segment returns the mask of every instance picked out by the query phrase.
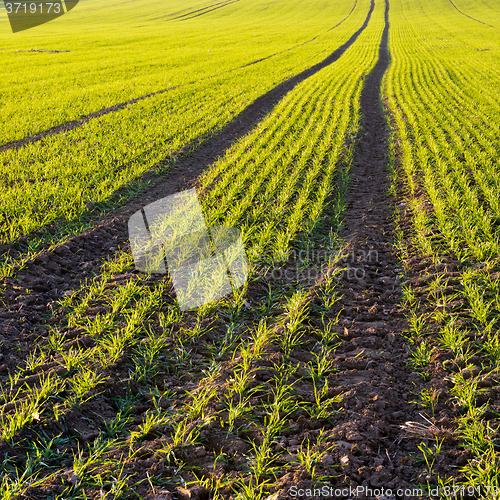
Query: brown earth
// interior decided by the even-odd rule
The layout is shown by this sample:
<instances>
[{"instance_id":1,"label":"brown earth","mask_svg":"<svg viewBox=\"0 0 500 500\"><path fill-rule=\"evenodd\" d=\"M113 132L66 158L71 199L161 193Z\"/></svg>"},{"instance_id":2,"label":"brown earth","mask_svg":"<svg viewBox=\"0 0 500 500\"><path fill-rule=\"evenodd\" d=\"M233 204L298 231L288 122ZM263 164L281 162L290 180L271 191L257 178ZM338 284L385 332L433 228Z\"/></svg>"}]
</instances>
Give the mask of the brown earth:
<instances>
[{"instance_id":1,"label":"brown earth","mask_svg":"<svg viewBox=\"0 0 500 500\"><path fill-rule=\"evenodd\" d=\"M344 410L336 415L333 431L341 444L335 451L336 462L343 454L346 465L334 488L361 487L360 494L334 497L339 498L421 498L417 496L372 496L363 494L366 488L391 489L393 493L427 483L435 484L436 476L430 476L411 459L409 454L418 454L417 446L421 441L428 442L420 436L405 433L401 427L408 421L418 422L430 426L423 408L412 401L419 401L418 393L429 385L408 366L409 348L403 336L407 328L404 311L401 305L401 282L404 277L403 270L391 243L395 241L394 226L392 216L397 200L389 196L390 182L388 178L388 129L381 102L381 88L383 76L389 64L388 39L388 1L386 7L386 24L381 44L378 62L368 77L361 97L362 127L356 155L350 171L349 207L345 214L342 235L345 240L350 271L343 276L343 299L338 306L344 330L344 342L336 351L338 365L341 370L333 379L344 391ZM433 422L435 436L446 440L433 470L443 476L452 476L452 467L465 464L469 454L466 450L458 450L451 434L451 422L457 412L438 395L446 392L445 376L441 372L438 379L433 377L433 386L438 392ZM299 483L299 487L313 489L314 483L306 480ZM296 485L296 478L284 486Z\"/></svg>"}]
</instances>

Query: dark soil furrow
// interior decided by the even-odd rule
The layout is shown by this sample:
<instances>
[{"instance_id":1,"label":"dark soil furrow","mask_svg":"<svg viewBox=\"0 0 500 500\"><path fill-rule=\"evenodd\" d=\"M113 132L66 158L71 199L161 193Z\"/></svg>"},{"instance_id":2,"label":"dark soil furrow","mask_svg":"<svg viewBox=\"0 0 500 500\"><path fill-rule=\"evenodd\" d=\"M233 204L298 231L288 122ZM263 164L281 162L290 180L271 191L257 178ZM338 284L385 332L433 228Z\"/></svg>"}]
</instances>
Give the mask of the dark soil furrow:
<instances>
[{"instance_id":1,"label":"dark soil furrow","mask_svg":"<svg viewBox=\"0 0 500 500\"><path fill-rule=\"evenodd\" d=\"M290 51L307 44L317 39L321 35L317 35L311 39L283 51L278 52L224 72L209 76L202 79L171 87L147 94L94 112L81 117L77 119L51 128L47 130L26 138L9 142L0 146L0 152L11 149L19 149L28 144L38 142L48 137L66 132L80 127L92 120L123 109L140 101L166 93L179 88L185 87L226 74L254 65L276 56ZM354 6L346 17L336 25L328 30L328 32L338 27L342 24L350 17L357 5L357 0L355 0Z\"/></svg>"},{"instance_id":2,"label":"dark soil furrow","mask_svg":"<svg viewBox=\"0 0 500 500\"><path fill-rule=\"evenodd\" d=\"M186 20L195 18L227 6L237 2L240 0L234 0L231 2L226 2L221 5L217 6L208 10L203 9L199 9L204 11L194 15L190 15L194 13L191 13L184 16L180 16L180 18L175 18L171 20L177 20L179 19L183 21ZM185 17L188 16L190 17Z\"/></svg>"},{"instance_id":3,"label":"dark soil furrow","mask_svg":"<svg viewBox=\"0 0 500 500\"><path fill-rule=\"evenodd\" d=\"M48 137L66 132L82 126L93 119L118 111L138 102L170 91L180 87L180 86L176 86L164 89L138 97L128 101L114 105L86 115L80 118L51 128L38 134L6 143L0 146L0 152L11 149L18 149L23 147L28 144L38 142ZM182 86L193 84L198 82L191 82Z\"/></svg>"},{"instance_id":4,"label":"dark soil furrow","mask_svg":"<svg viewBox=\"0 0 500 500\"><path fill-rule=\"evenodd\" d=\"M336 352L337 373L334 380L343 395L343 411L332 416L333 434L338 441L337 452L344 466L335 481L335 488L359 487L357 498L382 498L380 491L390 489L393 495L383 498L395 498L398 490L410 489L429 480L431 484L437 479L413 459L420 455L417 447L423 440L422 436L407 437L401 428L408 420L428 425L422 416L424 409L418 403L420 390L425 387L423 378L408 366L409 349L402 335L407 327L403 310L399 305L401 298L400 281L401 269L391 246L393 236L392 209L394 201L389 198L388 159L388 129L381 102L381 88L384 74L389 64L388 38L389 28L389 4L386 0L385 27L382 38L378 61L366 80L361 97L362 123L358 146L350 172L349 206L344 215L344 227L341 234L345 241L344 264L348 267L342 276L340 291L344 298L335 305L340 324L344 329L343 341ZM437 426L446 436L451 410L440 402L435 409ZM444 454L436 461L435 472L449 472L451 460ZM298 488L312 488L316 485L310 480L303 480ZM428 498L423 495L403 495L396 498ZM370 494L369 488L378 490L379 494ZM450 443L443 443L444 450Z\"/></svg>"},{"instance_id":5,"label":"dark soil furrow","mask_svg":"<svg viewBox=\"0 0 500 500\"><path fill-rule=\"evenodd\" d=\"M245 64L242 68L253 65L281 54L285 53L312 42L322 35L320 33L311 39L287 49L257 60L250 63ZM337 24L329 29L328 31L335 29L345 22L353 13L357 5L357 0L355 0L354 4L351 10L347 16L341 21Z\"/></svg>"},{"instance_id":6,"label":"dark soil furrow","mask_svg":"<svg viewBox=\"0 0 500 500\"><path fill-rule=\"evenodd\" d=\"M337 318L335 344L329 351L327 399L339 396L325 418L317 419L303 412L295 421L283 422L279 443L273 441L277 481L264 489L273 495L267 499L311 498L296 491L324 491L323 486L329 484L336 493L327 498L395 500L429 498L426 494L414 493L420 484L436 484L435 472L450 476L450 466L464 461L453 439L453 409L441 395L445 386L431 385L438 392L432 411L419 405L419 392L430 387L425 378L411 369L411 350L403 337L407 326L401 303L400 282L404 274L391 245L394 235L392 216L395 200L388 197L388 129L381 98L383 77L389 65L389 0L385 0L385 24L377 62L365 81L360 101L362 121L350 174L349 205L343 216L343 270L335 291L343 295L327 312L326 317ZM120 431L107 429L106 435L119 436L123 441L101 465L112 469L122 464L137 488L126 492L124 498L209 498L209 489L196 486L188 491L178 486L186 481L209 477L244 478L248 485L248 467L252 457L251 441L259 445L270 421L262 409L269 409L272 374L286 367L278 345L266 344L255 368L250 363L249 402L257 413L233 433L220 424L228 419L224 398L215 398L205 408L210 417L220 416L201 430L200 441L170 448L175 421L160 425L133 444L129 431L144 423L144 416L160 410L178 411L177 420L184 417L206 371L202 362L209 341L224 333L225 320L205 318L200 323L205 332L188 346L191 353L184 361L168 357L159 363L166 370L150 376L149 382L169 389L157 400L132 375L132 362L139 360L136 346L106 371L101 385L84 396L89 400L72 405L64 415L20 431L12 443L0 442L0 454L8 461L21 463L28 444L36 442L36 433L42 429L47 438L62 437L59 446L66 448L60 471L41 488L34 487L23 497L42 500L76 490L81 479L75 466L77 446L99 445L98 437L119 412L130 410L130 423ZM180 157L170 171L111 218L31 262L11 280L4 300L7 310L0 313L1 376L14 369L33 348L35 336L44 334L42 315L50 312L48 304L79 284L85 276L99 271L103 259L127 244L127 222L130 215L148 203L192 186L198 175L257 124L296 85L338 59L367 26L375 6L373 1L364 25L347 42L319 64L281 84L248 107L239 117L191 154ZM314 355L309 337L291 352L289 370L298 364L292 390L305 409L312 400L313 391L305 370ZM235 385L244 343L237 348L241 356L221 356L220 372L211 382L219 394L228 394L229 383ZM326 430L328 452L321 457L316 478L297 457ZM432 474L424 465L419 444L434 445L434 438L442 440L442 452L435 459ZM95 347L92 337L66 336L65 349ZM171 330L167 345L173 353L176 340L188 334L179 325ZM46 364L20 383L34 384L54 366ZM228 482L221 492L222 498L236 497L235 483ZM103 489L94 485L89 498L102 498ZM312 314L306 331L312 332L312 324L324 329ZM165 330L161 322L147 324L161 333ZM4 412L13 411L14 405L5 398ZM192 418L205 421L205 409ZM162 490L156 489L151 479L161 481ZM278 318L268 316L278 332ZM257 305L261 295L247 297ZM85 473L87 483L94 470ZM265 284L254 284L254 292Z\"/></svg>"},{"instance_id":7,"label":"dark soil furrow","mask_svg":"<svg viewBox=\"0 0 500 500\"><path fill-rule=\"evenodd\" d=\"M449 1L458 12L463 15L474 21L478 22L489 27L495 28L497 28L484 22L474 18L462 11L457 7L453 1L454 0L449 0Z\"/></svg>"}]
</instances>

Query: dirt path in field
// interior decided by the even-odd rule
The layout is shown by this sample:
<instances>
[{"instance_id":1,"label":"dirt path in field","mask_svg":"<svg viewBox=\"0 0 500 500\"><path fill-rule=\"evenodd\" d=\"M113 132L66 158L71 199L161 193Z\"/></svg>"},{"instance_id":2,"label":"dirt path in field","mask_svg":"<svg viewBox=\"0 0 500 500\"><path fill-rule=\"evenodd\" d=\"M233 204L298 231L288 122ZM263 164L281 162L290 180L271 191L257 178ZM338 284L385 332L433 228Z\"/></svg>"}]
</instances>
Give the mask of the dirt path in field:
<instances>
[{"instance_id":1,"label":"dirt path in field","mask_svg":"<svg viewBox=\"0 0 500 500\"><path fill-rule=\"evenodd\" d=\"M302 43L285 50L276 53L258 60L254 61L243 66L241 68L247 67L279 55L285 53L312 42L321 36L320 34ZM352 14L357 6L358 0L355 0L354 4L351 10L348 15L337 24L329 29L328 31L335 29L345 22Z\"/></svg>"},{"instance_id":2,"label":"dirt path in field","mask_svg":"<svg viewBox=\"0 0 500 500\"><path fill-rule=\"evenodd\" d=\"M176 89L196 84L202 81L211 79L254 65L312 42L320 36L319 34L311 39L287 49L256 60L225 72L212 75L202 79L174 86L144 95L125 102L114 105L86 115L61 125L55 126L47 130L20 140L11 141L0 146L0 152L12 149L19 149L28 144L42 141L46 138L55 135L67 132L80 127L92 120L123 109L138 102L169 92ZM338 27L346 21L353 13L357 5L357 0L355 0L353 7L347 16L336 25L328 30L328 32Z\"/></svg>"},{"instance_id":3,"label":"dirt path in field","mask_svg":"<svg viewBox=\"0 0 500 500\"><path fill-rule=\"evenodd\" d=\"M6 349L4 357L0 362L0 373L16 366L31 348L31 343L37 336L45 333L45 325L33 329L33 326L57 321L51 315L50 303L62 298L66 291L77 288L80 282L99 269L103 260L113 255L118 247L126 247L128 243L127 223L130 216L147 204L192 186L194 180L239 139L251 131L274 106L300 83L339 59L356 40L369 23L375 5L373 0L370 9L362 26L341 46L321 62L282 83L253 102L230 123L196 150L187 155L179 157L165 174L159 178L151 176L152 186L148 188L117 213L100 222L92 229L72 238L49 253L44 253L31 262L13 278L6 278L6 292L2 298L6 306L5 310L0 312L0 342L3 336L7 346L22 341L24 347L19 350ZM15 259L19 255L16 248L9 248L10 255ZM173 163L169 157L162 162L162 166Z\"/></svg>"},{"instance_id":4,"label":"dirt path in field","mask_svg":"<svg viewBox=\"0 0 500 500\"><path fill-rule=\"evenodd\" d=\"M385 27L381 42L378 62L368 76L361 96L362 126L350 175L352 181L349 193L350 204L344 215L344 228L341 235L345 241L347 271L343 274L339 290L343 297L329 314L338 315L342 342L333 354L335 393L343 394L341 411L331 414L326 423L300 417L286 439L286 447L296 446L323 424L335 446L318 467L326 473L334 492L329 498L394 500L427 498L412 490L420 483L435 482L435 476L429 476L422 464L418 466L409 453L420 455L417 448L423 436L408 437L400 427L409 421L426 423L420 414L424 410L414 402L424 385L423 379L408 367L409 350L401 334L407 327L399 302L401 294L398 261L390 245L394 237L391 216L395 200L388 197L388 132L381 101L382 80L388 66L389 4L386 0ZM4 349L0 357L0 375L5 381L7 369L13 370L33 347L34 337L45 333L43 325L31 332L33 326L44 322L43 314L50 314L49 302L61 297L64 292L77 286L83 278L98 270L103 258L112 255L118 246L127 246L127 222L130 215L148 203L191 186L194 179L232 144L251 130L274 105L297 84L339 58L368 24L375 5L373 1L364 26L350 40L321 63L298 75L257 100L234 121L190 156L181 157L172 170L113 217L38 258L8 283L12 286L4 299L7 309L0 313L0 343ZM64 422L74 436L81 429L81 442L86 443L98 436L98 429L87 427L82 418L89 407L100 420L109 421L114 415L109 394L104 402L92 401L82 409L75 409ZM307 498L307 495L294 495L293 490L323 488L303 468L284 475L277 486L279 493L272 499ZM449 475L450 465L460 464L463 458L452 442L445 440L433 470ZM447 438L452 414L446 404L437 400L434 421L440 430L436 437ZM164 469L165 463L145 453L141 457L133 458L134 466L144 474L149 470L153 476ZM129 368L124 361L109 382L108 392L116 395L127 376ZM211 454L214 447L209 442L210 454L201 447L191 450L188 459L215 468ZM248 448L235 449L233 470L224 470L224 474L240 471ZM135 406L135 424L141 423L144 412L152 406ZM68 432L59 421L51 428L54 433ZM46 499L49 495L45 492L29 498ZM208 498L206 493L191 498ZM163 498L156 495L146 498ZM165 498L174 499L170 493Z\"/></svg>"},{"instance_id":5,"label":"dirt path in field","mask_svg":"<svg viewBox=\"0 0 500 500\"><path fill-rule=\"evenodd\" d=\"M350 175L349 206L344 216L345 225L341 234L346 243L345 250L349 255L345 263L348 267L342 278L340 291L345 296L335 306L344 330L343 341L336 353L336 365L339 370L334 379L344 396L343 403L344 410L331 418L334 434L338 440L334 455L344 465L333 482L338 490L346 487L359 488L356 495L341 495L334 498L386 498L428 498L408 493L415 485L429 481L432 485L436 476L429 476L423 466L418 466L408 453L418 453L417 445L421 443L422 435L407 439L401 426L410 420L428 425L421 415L425 409L411 401L419 400L418 394L424 386L424 380L408 366L409 350L402 336L407 326L400 304L401 293L398 261L391 247L394 236L391 216L395 200L389 197L388 158L388 131L381 101L382 80L389 63L388 41L389 25L389 4L386 0L386 23L380 47L379 60L367 79L361 96L362 130ZM450 414L445 406L436 405L437 424L445 437ZM446 472L459 456L447 459L440 457L434 471ZM297 485L301 488L314 488L314 481L304 480ZM392 495L383 496L382 488L392 490ZM297 486L296 482L290 482L286 487Z\"/></svg>"}]
</instances>

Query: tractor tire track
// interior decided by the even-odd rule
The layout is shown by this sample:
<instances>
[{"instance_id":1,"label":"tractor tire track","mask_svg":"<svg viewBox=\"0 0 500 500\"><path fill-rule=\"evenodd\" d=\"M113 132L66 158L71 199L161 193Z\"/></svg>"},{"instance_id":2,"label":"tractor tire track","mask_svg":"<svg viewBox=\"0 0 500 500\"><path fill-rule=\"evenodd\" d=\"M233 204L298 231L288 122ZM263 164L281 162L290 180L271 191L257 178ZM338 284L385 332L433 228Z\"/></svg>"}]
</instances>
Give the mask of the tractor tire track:
<instances>
[{"instance_id":1,"label":"tractor tire track","mask_svg":"<svg viewBox=\"0 0 500 500\"><path fill-rule=\"evenodd\" d=\"M202 8L179 15L168 20L171 21L181 19L188 16L192 16L192 15L206 10L214 7L219 8L220 6L224 6L228 4L230 2L226 1L225 1L217 3L213 4L212 4ZM156 18L153 18L153 20L160 19L163 17L171 17L171 15L167 15L169 16L164 16ZM190 9L185 9L188 10Z\"/></svg>"},{"instance_id":2,"label":"tractor tire track","mask_svg":"<svg viewBox=\"0 0 500 500\"><path fill-rule=\"evenodd\" d=\"M241 0L233 0L233 1L222 3L224 4L210 9L195 15L191 15L192 13L188 14L185 16L181 16L181 18L177 18L171 19L171 21L178 20L184 21L187 20L199 17L213 11L218 10L229 5L236 3ZM186 16L190 16L191 17L186 17ZM205 9L201 9L199 10L203 10Z\"/></svg>"},{"instance_id":3,"label":"tractor tire track","mask_svg":"<svg viewBox=\"0 0 500 500\"><path fill-rule=\"evenodd\" d=\"M244 65L240 68L244 68L255 64L271 58L281 54L285 53L312 42L321 36L321 33L311 39L283 51L281 51L261 59L252 62ZM357 5L357 0L355 0L354 4L351 10L347 16L341 21L336 25L329 29L328 32L338 27L342 24L351 16L355 9Z\"/></svg>"},{"instance_id":4,"label":"tractor tire track","mask_svg":"<svg viewBox=\"0 0 500 500\"><path fill-rule=\"evenodd\" d=\"M496 29L499 29L494 26L488 24L484 22L474 18L470 16L464 12L459 9L453 1L454 0L449 0L449 1L452 5L459 13L472 20L482 24L489 27Z\"/></svg>"},{"instance_id":5,"label":"tractor tire track","mask_svg":"<svg viewBox=\"0 0 500 500\"><path fill-rule=\"evenodd\" d=\"M0 146L0 152L12 149L19 149L29 144L41 141L51 136L64 133L80 127L84 125L93 119L118 111L138 102L176 89L185 86L191 85L203 80L198 81L172 87L138 97L128 101L111 106L89 114L61 125L55 126L42 132L26 138L9 142Z\"/></svg>"},{"instance_id":6,"label":"tractor tire track","mask_svg":"<svg viewBox=\"0 0 500 500\"><path fill-rule=\"evenodd\" d=\"M410 401L419 397L414 394L424 386L422 380L406 366L410 354L401 334L406 328L403 312L399 307L400 294L398 263L389 243L393 235L391 216L394 201L387 198L389 184L386 168L388 161L388 130L381 103L381 88L384 74L389 65L388 37L389 33L389 1L385 0L385 26L380 46L378 61L366 79L361 97L362 129L359 136L358 149L350 172L352 183L349 193L351 203L344 215L343 235L346 250L352 258L347 259L348 272L343 275L340 285L344 297L337 309L343 330L342 342L333 356L336 368L335 382L343 395L343 411L333 414L329 420L333 429L328 431L336 442L331 454L342 467L334 469L328 478L332 487L349 491L358 487L399 491L406 489L415 492L414 485L435 479L415 464L409 453L417 452L421 437L405 435L400 427L409 420L425 423L419 414L422 410ZM268 99L254 103L226 128L197 150L193 157L182 157L165 180L158 183L121 211L113 220L105 221L98 227L72 239L37 263L38 269L31 264L16 286L25 286L36 291L35 303L51 297L52 273L64 266L77 274L73 281L80 279L79 268L86 258L91 260L91 268L98 269L98 260L107 255L109 244L126 243L126 226L129 215L149 202L189 186L189 182L235 141L250 130L282 97L296 85L322 68L317 65L287 81L291 87L281 85L266 95ZM279 486L282 490L275 498L294 498L292 487L298 490L319 487L303 469L296 474L285 476ZM435 471L449 473L450 465L455 465L458 457L445 441L442 454L436 460ZM444 437L449 434L450 410L441 400L435 406L435 420ZM14 345L31 340L28 334L22 335L16 330L18 337L9 339L12 345L5 345L5 357L16 352ZM6 318L0 312L0 324L16 324L16 317ZM373 494L356 489L356 498L375 498ZM330 64L343 54L336 51L322 62ZM312 428L311 422L303 420L299 423L301 432ZM41 271L36 289L28 282ZM397 494L397 498L428 498L424 496ZM103 410L96 404L95 409L102 414L110 408ZM396 498L377 494L376 498ZM374 8L373 2L366 25ZM16 361L12 356L9 367ZM31 306L27 303L25 311L29 311ZM83 441L90 441L90 433ZM81 416L75 411L74 419Z\"/></svg>"},{"instance_id":7,"label":"tractor tire track","mask_svg":"<svg viewBox=\"0 0 500 500\"><path fill-rule=\"evenodd\" d=\"M328 31L330 31L338 27L350 17L354 11L357 5L357 1L359 0L355 0L354 4L351 10L347 16L340 22L336 25L329 29ZM311 41L317 38L316 36L315 38L311 40Z\"/></svg>"},{"instance_id":8,"label":"tractor tire track","mask_svg":"<svg viewBox=\"0 0 500 500\"><path fill-rule=\"evenodd\" d=\"M385 26L380 45L378 61L366 79L360 100L362 123L356 151L350 173L351 184L348 193L349 205L343 217L344 225L340 235L344 241L344 255L348 255L340 265L346 268L339 283L342 298L334 307L331 315L339 314L339 325L343 330L342 341L335 353L335 365L338 370L333 380L343 398L343 411L334 414L329 420L333 427L330 435L338 445L332 453L335 463L343 463L342 474L331 478L333 488L365 488L357 491L356 498L383 498L369 493L368 488L391 489L393 494L398 490L411 489L413 484L426 483L428 473L414 462L409 453L417 453L422 437L410 435L402 428L408 421L427 424L420 414L424 410L411 400L418 399L418 393L424 386L423 379L408 366L410 358L409 349L402 335L407 328L404 313L399 304L401 299L400 278L401 270L390 243L394 237L392 217L394 202L387 195L390 186L387 167L389 160L388 142L389 132L381 101L382 82L390 60L388 45L389 29L389 0L385 0ZM440 402L436 407L436 422L441 432L446 436L451 410ZM435 464L435 471L448 474L454 459L440 457ZM296 487L302 489L314 488L314 482L304 478ZM428 497L413 495L414 499ZM450 449L446 442L442 448Z\"/></svg>"}]
</instances>

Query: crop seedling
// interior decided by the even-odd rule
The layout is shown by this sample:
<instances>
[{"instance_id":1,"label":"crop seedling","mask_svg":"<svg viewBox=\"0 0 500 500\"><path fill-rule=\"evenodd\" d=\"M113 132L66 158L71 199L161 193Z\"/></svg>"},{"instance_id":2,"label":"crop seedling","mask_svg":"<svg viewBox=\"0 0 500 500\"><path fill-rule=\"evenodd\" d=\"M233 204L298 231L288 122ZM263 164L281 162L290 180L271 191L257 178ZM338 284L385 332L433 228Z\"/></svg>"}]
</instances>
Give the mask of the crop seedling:
<instances>
[{"instance_id":1,"label":"crop seedling","mask_svg":"<svg viewBox=\"0 0 500 500\"><path fill-rule=\"evenodd\" d=\"M317 382L323 381L324 376L328 374L332 371L334 363L331 357L331 351L322 344L320 353L313 353L314 360L307 363L306 369L310 376L313 381Z\"/></svg>"},{"instance_id":2,"label":"crop seedling","mask_svg":"<svg viewBox=\"0 0 500 500\"><path fill-rule=\"evenodd\" d=\"M324 438L323 431L320 431L320 434L317 439L316 445L311 445L309 438L305 446L303 441L296 456L298 461L311 476L312 480L317 479L316 474L316 465L321 461L322 457L326 455L328 451L334 448L334 444L321 450L319 448L323 442Z\"/></svg>"},{"instance_id":3,"label":"crop seedling","mask_svg":"<svg viewBox=\"0 0 500 500\"><path fill-rule=\"evenodd\" d=\"M435 461L438 455L440 454L442 445L444 440L440 440L436 438L434 445L434 451L427 444L423 442L416 446L422 452L425 463L429 474L432 474Z\"/></svg>"}]
</instances>

